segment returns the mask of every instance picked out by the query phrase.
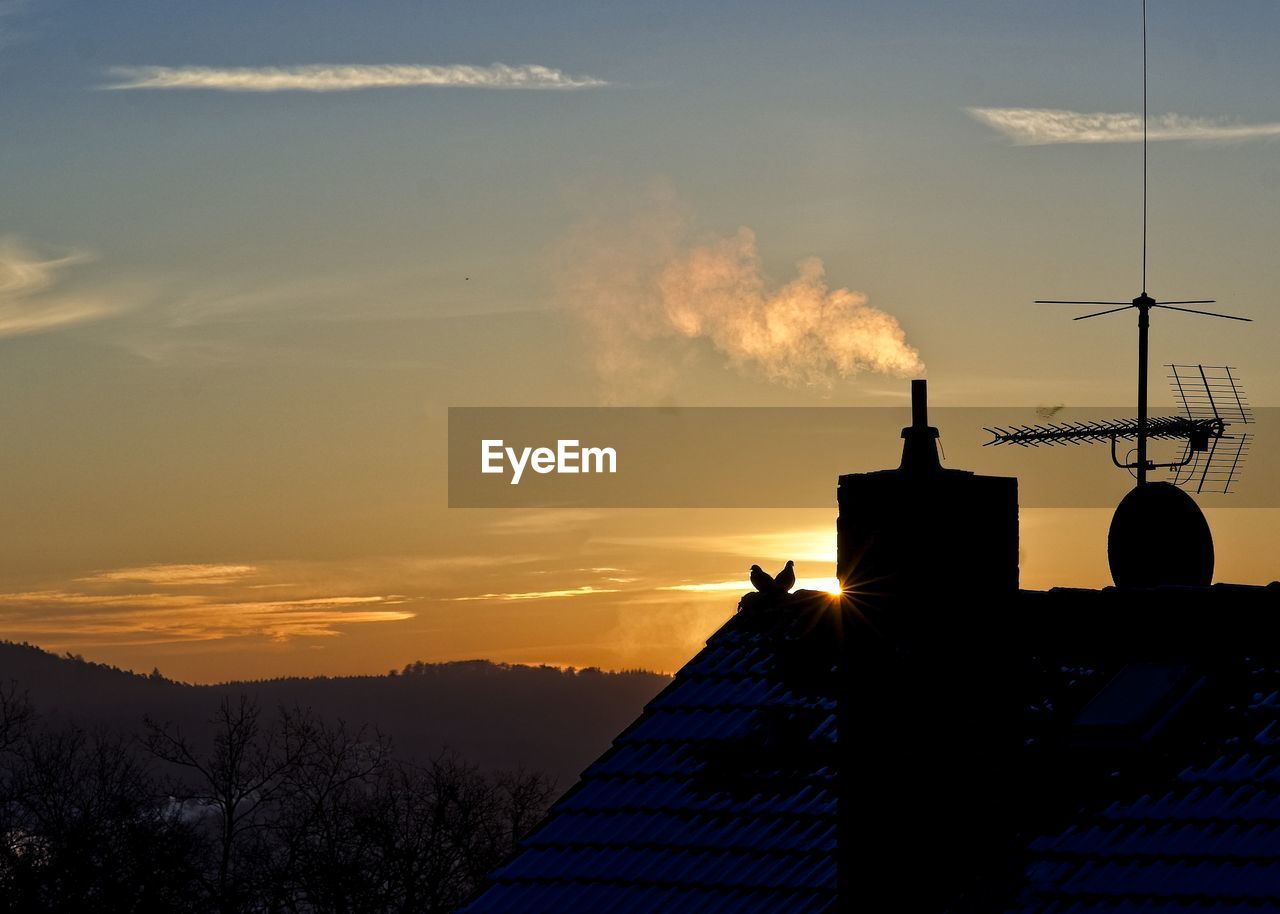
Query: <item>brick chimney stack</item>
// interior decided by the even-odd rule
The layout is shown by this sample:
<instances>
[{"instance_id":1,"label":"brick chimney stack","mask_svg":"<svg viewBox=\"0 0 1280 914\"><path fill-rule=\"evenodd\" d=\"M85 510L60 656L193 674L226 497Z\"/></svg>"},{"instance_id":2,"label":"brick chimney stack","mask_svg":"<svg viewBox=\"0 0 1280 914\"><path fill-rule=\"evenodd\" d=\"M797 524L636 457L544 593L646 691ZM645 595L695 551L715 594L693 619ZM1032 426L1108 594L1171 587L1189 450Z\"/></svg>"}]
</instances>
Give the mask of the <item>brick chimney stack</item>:
<instances>
[{"instance_id":1,"label":"brick chimney stack","mask_svg":"<svg viewBox=\"0 0 1280 914\"><path fill-rule=\"evenodd\" d=\"M849 899L890 898L895 910L936 910L986 876L993 861L1001 860L1012 809L1007 795L1016 757L1009 669L1010 659L1001 647L1001 626L1018 588L1018 480L944 468L938 457L938 430L928 424L925 381L912 381L912 423L902 430L903 456L898 469L844 475L838 480L837 571L844 590L837 725L839 854L836 872L843 911L860 911ZM906 861L917 859L922 837L940 853L930 856L928 879L902 878Z\"/></svg>"},{"instance_id":2,"label":"brick chimney stack","mask_svg":"<svg viewBox=\"0 0 1280 914\"><path fill-rule=\"evenodd\" d=\"M903 450L901 465L897 469L842 475L838 482L837 575L849 593L873 603L940 588L972 594L1016 591L1018 586L1018 511L1016 478L981 476L967 471L943 468L938 455L938 429L928 425L926 381L912 380L912 424L902 430Z\"/></svg>"}]
</instances>

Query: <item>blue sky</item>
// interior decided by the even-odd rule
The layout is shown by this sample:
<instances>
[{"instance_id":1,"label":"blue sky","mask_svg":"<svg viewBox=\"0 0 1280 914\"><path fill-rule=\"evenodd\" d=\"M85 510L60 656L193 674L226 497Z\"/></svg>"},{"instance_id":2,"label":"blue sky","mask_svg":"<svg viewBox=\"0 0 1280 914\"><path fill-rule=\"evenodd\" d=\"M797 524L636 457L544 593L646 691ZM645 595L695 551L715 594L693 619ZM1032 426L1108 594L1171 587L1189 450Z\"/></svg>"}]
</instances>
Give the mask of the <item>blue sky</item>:
<instances>
[{"instance_id":1,"label":"blue sky","mask_svg":"<svg viewBox=\"0 0 1280 914\"><path fill-rule=\"evenodd\" d=\"M0 2L0 264L18 278L0 286L0 417L11 439L0 495L24 520L0 533L9 591L76 594L115 568L228 564L268 568L298 598L409 594L418 621L354 626L368 643L348 667L399 665L403 627L443 613L455 628L430 650L452 657L463 622L423 595L431 589L388 558L457 548L473 558L499 550L484 519L442 509L442 418L448 405L563 405L608 402L740 405L901 403L905 380L868 369L817 384L779 382L768 363L735 347L732 300L693 329L646 323L686 303L646 299L628 277L693 270L700 256L729 257L777 316L805 258L819 258L826 273L805 294L851 293L840 314L887 315L926 366L937 403L1121 405L1131 397L1132 331L1128 317L1071 325L1067 314L1029 305L1034 297L1129 298L1138 293L1138 147L1130 142L1029 145L972 117L971 107L1121 114L1139 109L1138 2L582 3ZM1259 320L1248 327L1165 314L1156 324L1153 359L1238 364L1259 405L1278 401L1275 237L1280 226L1279 61L1280 7L1263 1L1216 4L1151 0L1151 110L1200 138L1151 145L1151 291L1169 298L1210 298ZM503 89L421 85L325 92L101 87L137 79L141 68L229 70L248 80L320 65L431 67L545 67L559 79L604 82L582 88ZM601 658L598 645L554 651L503 644L515 659ZM263 650L263 670L302 663L262 632L239 633ZM149 669L154 651L191 652L157 639L109 655ZM1051 573L1095 583L1099 562L1084 557ZM341 587L317 570L284 582L301 562L343 568ZM614 521L600 518L577 525L574 550ZM644 521L652 537L689 519L673 515ZM84 648L95 643L35 631L31 640ZM582 623L581 601L567 601L556 625ZM214 646L193 676L225 668ZM704 555L693 574L730 575ZM609 661L662 665L652 651ZM1226 125L1250 128L1229 142L1212 132Z\"/></svg>"},{"instance_id":2,"label":"blue sky","mask_svg":"<svg viewBox=\"0 0 1280 914\"><path fill-rule=\"evenodd\" d=\"M32 0L7 16L0 115L12 128L1 152L7 230L55 248L91 249L101 260L81 273L179 274L206 285L218 276L331 271L424 280L423 310L475 308L445 277L458 265L486 275L496 307L555 307L538 257L574 215L566 198L607 188L624 194L657 178L671 183L705 230L726 234L745 224L758 234L766 264L781 275L801 256L821 255L837 281L894 301L893 313L910 317L940 308L1011 320L1027 296L1131 284L1135 228L1133 147L1015 148L964 114L970 105L1136 111L1136 3L837 4L634 7L622 5L472 4L454 10L423 4L76 4ZM1256 296L1262 288L1241 279L1240 258L1263 261L1278 192L1273 140L1229 145L1161 144L1153 151L1153 276L1185 290L1178 295ZM1246 122L1273 122L1276 67L1268 43L1279 14L1268 4L1157 3L1153 9L1153 111ZM442 88L373 90L327 94L96 90L116 66L267 67L325 63L490 64L539 64L608 81L606 88L573 92L509 92ZM965 346L982 346L982 336L959 330Z\"/></svg>"}]
</instances>

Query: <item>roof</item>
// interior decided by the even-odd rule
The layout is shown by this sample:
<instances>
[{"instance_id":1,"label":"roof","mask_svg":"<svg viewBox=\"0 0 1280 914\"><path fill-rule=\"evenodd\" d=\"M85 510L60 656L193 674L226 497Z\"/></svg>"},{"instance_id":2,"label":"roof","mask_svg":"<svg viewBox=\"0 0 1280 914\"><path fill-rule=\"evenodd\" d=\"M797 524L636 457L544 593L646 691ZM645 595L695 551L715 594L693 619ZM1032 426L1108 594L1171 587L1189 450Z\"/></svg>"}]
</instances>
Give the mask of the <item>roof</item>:
<instances>
[{"instance_id":1,"label":"roof","mask_svg":"<svg viewBox=\"0 0 1280 914\"><path fill-rule=\"evenodd\" d=\"M803 591L776 609L741 612L731 618L560 800L512 861L493 874L491 886L466 909L468 914L557 912L791 912L807 914L833 910L836 893L835 702L827 681L836 661L818 624L830 597Z\"/></svg>"},{"instance_id":2,"label":"roof","mask_svg":"<svg viewBox=\"0 0 1280 914\"><path fill-rule=\"evenodd\" d=\"M1280 912L1280 587L1215 586L1204 588L1050 590L906 609L919 618L896 632L881 619L836 612L826 596L806 592L770 607L749 605L726 623L567 794L466 912L821 912L886 891L899 893L899 909L1059 914L1196 914L1209 911Z\"/></svg>"},{"instance_id":3,"label":"roof","mask_svg":"<svg viewBox=\"0 0 1280 914\"><path fill-rule=\"evenodd\" d=\"M1047 732L1060 734L1055 753L1083 770L1070 787L1071 800L1048 828L1028 834L1011 911L1065 914L1197 914L1209 911L1280 912L1280 603L1280 588L1219 587L1156 591L1131 599L1128 613L1136 622L1116 645L1086 646L1077 636L1041 653L1048 663L1042 683L1054 682L1061 707L1050 710ZM1041 595L1041 607L1051 616L1073 608L1119 615L1124 592L1111 589L1102 592L1066 591ZM1137 633L1145 627L1161 634L1142 646Z\"/></svg>"}]
</instances>

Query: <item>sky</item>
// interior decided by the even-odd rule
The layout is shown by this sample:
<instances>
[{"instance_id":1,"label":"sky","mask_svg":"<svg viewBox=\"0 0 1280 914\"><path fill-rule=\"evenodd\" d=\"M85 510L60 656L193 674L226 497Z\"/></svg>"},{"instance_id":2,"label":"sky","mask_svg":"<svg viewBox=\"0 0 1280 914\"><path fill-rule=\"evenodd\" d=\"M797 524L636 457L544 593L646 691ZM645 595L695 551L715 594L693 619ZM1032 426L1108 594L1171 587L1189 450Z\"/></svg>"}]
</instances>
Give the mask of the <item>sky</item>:
<instances>
[{"instance_id":1,"label":"sky","mask_svg":"<svg viewBox=\"0 0 1280 914\"><path fill-rule=\"evenodd\" d=\"M1127 317L1076 324L1033 298L1131 298L1140 291L1140 5L1135 1L736 3L113 2L0 0L0 637L193 681L385 671L412 661L469 658L675 670L732 610L749 564L796 560L802 581L833 575L833 510L536 510L447 508L446 427L449 406L902 406L909 376L925 376L939 405L1123 405L1132 399L1132 329ZM1274 242L1280 222L1279 6L1257 0L1221 4L1150 0L1150 291L1160 298L1213 298L1252 325L1162 314L1153 329L1153 360L1238 364L1257 406L1280 404ZM1105 585L1107 510L1022 510L1023 586ZM1269 582L1280 511L1213 509L1220 580ZM878 468L897 458L891 441L848 456L848 472Z\"/></svg>"}]
</instances>

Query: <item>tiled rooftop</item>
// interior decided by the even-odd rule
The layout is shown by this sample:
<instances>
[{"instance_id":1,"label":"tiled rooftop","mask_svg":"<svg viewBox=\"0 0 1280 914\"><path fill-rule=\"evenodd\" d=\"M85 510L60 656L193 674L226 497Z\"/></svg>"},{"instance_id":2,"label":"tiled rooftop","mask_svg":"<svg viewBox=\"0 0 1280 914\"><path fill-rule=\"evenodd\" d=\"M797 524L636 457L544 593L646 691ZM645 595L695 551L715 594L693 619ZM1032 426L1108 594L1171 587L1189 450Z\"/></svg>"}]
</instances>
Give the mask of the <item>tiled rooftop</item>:
<instances>
[{"instance_id":1,"label":"tiled rooftop","mask_svg":"<svg viewBox=\"0 0 1280 914\"><path fill-rule=\"evenodd\" d=\"M1280 911L1280 704L1280 642L1262 636L1254 642L1250 656L1243 652L1206 661L1186 654L1199 688L1149 741L1129 753L1113 752L1097 759L1116 786L1085 793L1063 814L1061 826L1028 838L1023 879L1012 912L1125 912ZM1269 615L1279 608L1272 588L1270 606L1259 608ZM1269 628L1274 619L1260 619Z\"/></svg>"},{"instance_id":2,"label":"tiled rooftop","mask_svg":"<svg viewBox=\"0 0 1280 914\"><path fill-rule=\"evenodd\" d=\"M919 688L921 666L909 667L907 692L860 690L872 680L840 679L840 624L829 598L810 593L731 618L567 794L467 912L821 912L838 910L838 892L868 892L857 866L873 842L861 844L851 876L838 874L843 826L837 809L837 694L855 707L888 701L889 713L840 718L891 726L892 760L857 769L841 786L853 806L901 829L878 866L927 873L934 883L956 877L938 864L955 856L967 828L954 820L959 809L977 825L992 798L978 794L949 807L945 796L972 777L954 743L970 732L1009 733L1014 773L1005 785L1005 809L1012 809L1005 861L977 855L992 871L957 889L952 904L929 896L930 910L1098 914L1280 910L1280 587L1217 587L1192 589L1021 592L992 614L980 637L998 634L997 652L1011 661L996 679L1009 708L992 712L1000 731L978 731L948 719L967 701L947 694L975 669L962 642L945 657L957 628L909 661L945 671ZM856 759L885 745L855 729ZM913 888L897 876L879 884Z\"/></svg>"},{"instance_id":3,"label":"tiled rooftop","mask_svg":"<svg viewBox=\"0 0 1280 914\"><path fill-rule=\"evenodd\" d=\"M808 656L810 614L821 611L822 598L816 594L790 602L791 611L740 612L721 629L567 793L513 861L494 874L492 887L466 909L470 914L562 912L822 912L832 910L835 899L836 806L832 757L835 741L834 697L826 686L835 658ZM788 645L820 663L818 669L804 668L800 675L786 662ZM794 752L797 740L812 745L812 751Z\"/></svg>"}]
</instances>

